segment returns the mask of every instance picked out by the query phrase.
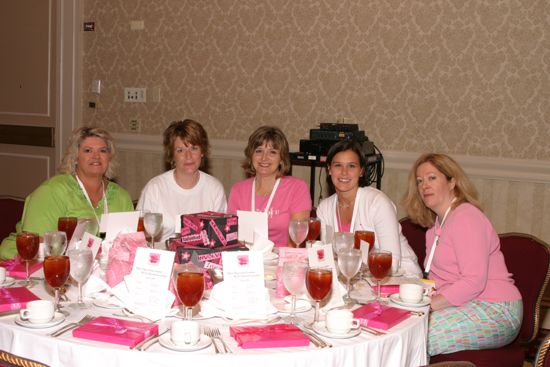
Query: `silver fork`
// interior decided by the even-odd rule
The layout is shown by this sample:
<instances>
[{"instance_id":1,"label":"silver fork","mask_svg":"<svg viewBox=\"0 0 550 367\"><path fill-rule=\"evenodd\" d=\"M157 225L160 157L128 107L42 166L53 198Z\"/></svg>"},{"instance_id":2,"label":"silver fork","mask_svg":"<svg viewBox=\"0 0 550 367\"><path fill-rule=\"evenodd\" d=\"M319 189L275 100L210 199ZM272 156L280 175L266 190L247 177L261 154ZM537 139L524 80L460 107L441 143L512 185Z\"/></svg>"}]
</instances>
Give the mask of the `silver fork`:
<instances>
[{"instance_id":1,"label":"silver fork","mask_svg":"<svg viewBox=\"0 0 550 367\"><path fill-rule=\"evenodd\" d=\"M211 332L214 338L216 338L221 341L222 344L226 353L233 353L232 351L227 345L221 336L221 334L218 328L213 328L212 327Z\"/></svg>"},{"instance_id":2,"label":"silver fork","mask_svg":"<svg viewBox=\"0 0 550 367\"><path fill-rule=\"evenodd\" d=\"M49 335L53 337L57 337L63 334L68 331L73 329L86 323L94 319L94 317L90 315L85 315L80 321L68 324L55 331L50 334Z\"/></svg>"},{"instance_id":3,"label":"silver fork","mask_svg":"<svg viewBox=\"0 0 550 367\"><path fill-rule=\"evenodd\" d=\"M212 343L214 346L216 354L218 354L221 352L217 345L215 340L216 338L213 334L211 329L207 327L204 327L204 333L211 338L212 338Z\"/></svg>"}]
</instances>

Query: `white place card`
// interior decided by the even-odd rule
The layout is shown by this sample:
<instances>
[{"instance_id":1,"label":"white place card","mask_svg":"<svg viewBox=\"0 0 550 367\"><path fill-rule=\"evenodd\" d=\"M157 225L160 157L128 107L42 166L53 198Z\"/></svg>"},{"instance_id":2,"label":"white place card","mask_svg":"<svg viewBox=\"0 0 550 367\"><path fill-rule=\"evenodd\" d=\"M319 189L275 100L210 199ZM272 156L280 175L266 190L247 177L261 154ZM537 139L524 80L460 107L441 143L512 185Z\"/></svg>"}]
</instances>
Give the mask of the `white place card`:
<instances>
[{"instance_id":1,"label":"white place card","mask_svg":"<svg viewBox=\"0 0 550 367\"><path fill-rule=\"evenodd\" d=\"M306 249L308 252L308 258L310 267L327 267L332 269L332 289L329 301L325 305L321 310L327 310L344 305L343 296L346 291L345 287L338 281L338 272L335 265L333 252L331 243L326 245L321 245Z\"/></svg>"},{"instance_id":2,"label":"white place card","mask_svg":"<svg viewBox=\"0 0 550 367\"><path fill-rule=\"evenodd\" d=\"M140 214L139 210L133 212L120 212L103 214L101 218L100 231L106 233L105 241L112 241L120 233L129 233L136 232Z\"/></svg>"},{"instance_id":3,"label":"white place card","mask_svg":"<svg viewBox=\"0 0 550 367\"><path fill-rule=\"evenodd\" d=\"M235 319L250 318L264 319L267 315L268 305L268 299L266 299L266 292L264 278L263 256L260 252L250 251L223 251L222 258L225 286L231 290L231 297L225 301L225 311L228 316Z\"/></svg>"},{"instance_id":4,"label":"white place card","mask_svg":"<svg viewBox=\"0 0 550 367\"><path fill-rule=\"evenodd\" d=\"M254 240L254 232L256 232L261 236L268 238L268 218L267 213L263 212L243 211L239 210L237 211L238 221L238 240L243 241L249 244L252 244Z\"/></svg>"},{"instance_id":5,"label":"white place card","mask_svg":"<svg viewBox=\"0 0 550 367\"><path fill-rule=\"evenodd\" d=\"M169 282L171 281L172 269L176 252L139 247L137 249L131 274L125 278L125 283L130 297L127 303L132 311L153 320L162 318L166 313L166 304L173 301L173 296L171 300L166 297L172 292L168 292Z\"/></svg>"}]
</instances>

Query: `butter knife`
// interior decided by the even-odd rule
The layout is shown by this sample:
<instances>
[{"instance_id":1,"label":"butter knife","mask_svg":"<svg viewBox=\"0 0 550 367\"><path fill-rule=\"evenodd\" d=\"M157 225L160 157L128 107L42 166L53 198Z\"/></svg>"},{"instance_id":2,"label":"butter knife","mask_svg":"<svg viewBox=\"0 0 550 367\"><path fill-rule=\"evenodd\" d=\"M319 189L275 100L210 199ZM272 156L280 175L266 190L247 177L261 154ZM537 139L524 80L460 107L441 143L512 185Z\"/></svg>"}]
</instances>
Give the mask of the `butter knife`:
<instances>
[{"instance_id":1,"label":"butter knife","mask_svg":"<svg viewBox=\"0 0 550 367\"><path fill-rule=\"evenodd\" d=\"M309 330L306 327L298 325L297 326L310 340L313 344L320 348L326 348L324 347L332 348L332 344L329 343L324 340L318 336L313 332Z\"/></svg>"},{"instance_id":2,"label":"butter knife","mask_svg":"<svg viewBox=\"0 0 550 367\"><path fill-rule=\"evenodd\" d=\"M140 351L144 351L153 345L157 342L158 342L159 338L170 330L171 329L168 329L163 332L157 335L154 335L147 338L132 348L129 349L134 349Z\"/></svg>"},{"instance_id":3,"label":"butter knife","mask_svg":"<svg viewBox=\"0 0 550 367\"><path fill-rule=\"evenodd\" d=\"M10 316L15 315L20 313L20 310L12 310L8 311L2 312L0 314L0 317Z\"/></svg>"}]
</instances>

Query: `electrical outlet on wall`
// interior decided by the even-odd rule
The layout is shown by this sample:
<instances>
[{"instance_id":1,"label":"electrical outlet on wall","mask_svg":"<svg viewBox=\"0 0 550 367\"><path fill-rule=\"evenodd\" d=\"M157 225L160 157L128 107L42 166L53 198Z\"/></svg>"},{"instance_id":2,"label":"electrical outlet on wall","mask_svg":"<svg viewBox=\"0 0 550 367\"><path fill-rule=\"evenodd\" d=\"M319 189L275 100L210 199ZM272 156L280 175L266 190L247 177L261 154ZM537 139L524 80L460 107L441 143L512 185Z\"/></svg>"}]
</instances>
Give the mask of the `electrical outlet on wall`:
<instances>
[{"instance_id":1,"label":"electrical outlet on wall","mask_svg":"<svg viewBox=\"0 0 550 367\"><path fill-rule=\"evenodd\" d=\"M146 88L132 88L126 87L128 88L124 88L124 101L127 102L142 102L142 103L146 102Z\"/></svg>"},{"instance_id":2,"label":"electrical outlet on wall","mask_svg":"<svg viewBox=\"0 0 550 367\"><path fill-rule=\"evenodd\" d=\"M141 131L141 123L139 119L130 119L129 122L129 130L132 132L140 133Z\"/></svg>"}]
</instances>

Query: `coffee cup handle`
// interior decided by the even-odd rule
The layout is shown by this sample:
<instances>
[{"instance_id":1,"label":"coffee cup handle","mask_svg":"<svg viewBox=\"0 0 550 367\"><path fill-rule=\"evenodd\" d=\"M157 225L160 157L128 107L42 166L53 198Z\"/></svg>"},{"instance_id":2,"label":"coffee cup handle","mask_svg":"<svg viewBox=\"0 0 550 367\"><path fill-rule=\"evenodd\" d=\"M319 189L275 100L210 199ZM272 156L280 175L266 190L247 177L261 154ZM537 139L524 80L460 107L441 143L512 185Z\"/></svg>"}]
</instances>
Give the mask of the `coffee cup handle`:
<instances>
[{"instance_id":1,"label":"coffee cup handle","mask_svg":"<svg viewBox=\"0 0 550 367\"><path fill-rule=\"evenodd\" d=\"M20 318L23 320L28 320L29 316L29 310L25 309L21 309L23 310L20 310Z\"/></svg>"},{"instance_id":2,"label":"coffee cup handle","mask_svg":"<svg viewBox=\"0 0 550 367\"><path fill-rule=\"evenodd\" d=\"M351 324L351 329L354 330L359 329L361 325L359 319L352 319Z\"/></svg>"}]
</instances>

